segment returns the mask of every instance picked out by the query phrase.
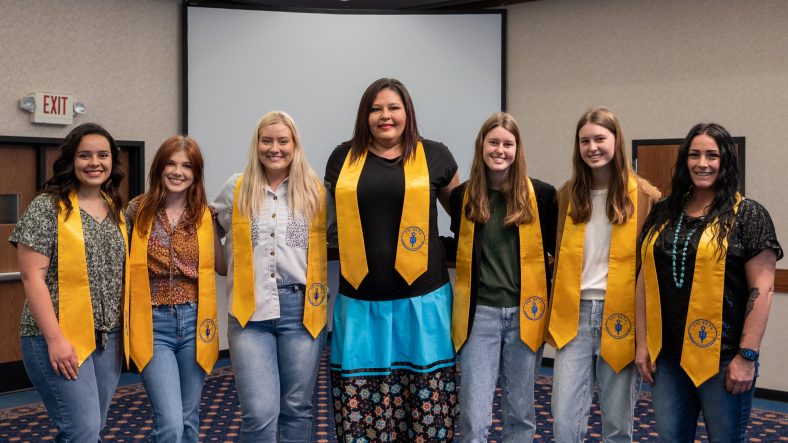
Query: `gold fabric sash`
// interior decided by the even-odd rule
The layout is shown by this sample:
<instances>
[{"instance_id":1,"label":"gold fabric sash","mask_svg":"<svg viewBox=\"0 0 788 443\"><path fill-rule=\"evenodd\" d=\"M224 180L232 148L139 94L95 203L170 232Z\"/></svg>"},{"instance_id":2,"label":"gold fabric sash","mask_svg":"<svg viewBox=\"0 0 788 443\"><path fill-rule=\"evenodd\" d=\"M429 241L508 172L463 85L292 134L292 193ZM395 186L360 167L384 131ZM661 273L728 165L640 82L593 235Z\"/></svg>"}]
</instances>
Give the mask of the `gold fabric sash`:
<instances>
[{"instance_id":1,"label":"gold fabric sash","mask_svg":"<svg viewBox=\"0 0 788 443\"><path fill-rule=\"evenodd\" d=\"M58 289L59 295L58 316L59 324L62 334L76 349L79 366L85 361L95 349L95 329L86 260L85 243L77 192L72 192L69 197L72 208L70 216L66 219L66 207L61 202L57 220L58 262ZM119 227L125 243L126 253L125 276L128 283L128 242L125 219L121 213ZM104 195L112 212L113 203ZM129 298L126 292L124 298ZM127 285L124 291L128 291Z\"/></svg>"},{"instance_id":2,"label":"gold fabric sash","mask_svg":"<svg viewBox=\"0 0 788 443\"><path fill-rule=\"evenodd\" d=\"M198 310L196 328L196 360L206 373L210 373L218 357L218 351L216 293L214 263L214 240L213 223L210 211L207 207L202 216L200 224L197 230L199 257L198 278ZM131 256L130 315L131 327L129 333L130 355L138 369L142 371L154 355L151 295L148 270L148 250L149 236L152 226L148 226L147 234L143 234L141 229L135 229L132 239Z\"/></svg>"},{"instance_id":3,"label":"gold fabric sash","mask_svg":"<svg viewBox=\"0 0 788 443\"><path fill-rule=\"evenodd\" d=\"M533 352L537 352L544 342L545 314L547 307L547 289L542 236L537 204L533 187L529 178L528 183L530 204L535 218L534 223L518 225L519 236L520 285L520 338ZM467 188L463 198L456 264L456 285L452 316L452 337L457 353L467 339L469 318L471 305L470 300L473 245L475 223L466 218L465 213L468 198Z\"/></svg>"},{"instance_id":4,"label":"gold fabric sash","mask_svg":"<svg viewBox=\"0 0 788 443\"><path fill-rule=\"evenodd\" d=\"M327 321L327 303L328 299L326 217L325 193L322 185L318 184L321 197L321 207L310 224L307 257L307 270L303 323L314 339L318 336L325 326Z\"/></svg>"},{"instance_id":5,"label":"gold fabric sash","mask_svg":"<svg viewBox=\"0 0 788 443\"><path fill-rule=\"evenodd\" d=\"M427 270L428 262L428 253L430 198L430 188L429 173L424 150L422 143L418 142L413 160L404 160L405 193L397 243L395 267L409 285ZM369 272L358 206L357 189L359 178L367 157L365 150L357 161L352 162L350 152L346 157L338 178L335 191L340 249L340 262L342 275L356 290Z\"/></svg>"},{"instance_id":6,"label":"gold fabric sash","mask_svg":"<svg viewBox=\"0 0 788 443\"><path fill-rule=\"evenodd\" d=\"M254 273L250 221L250 215L245 216L241 215L238 205L240 188L244 178L242 174L236 182L233 199L231 228L232 232L233 278L233 299L230 311L239 322L243 328L255 310Z\"/></svg>"},{"instance_id":7,"label":"gold fabric sash","mask_svg":"<svg viewBox=\"0 0 788 443\"><path fill-rule=\"evenodd\" d=\"M628 182L628 194L636 210L625 224L612 225L607 285L603 315L603 331L601 341L601 356L617 373L634 359L634 300L636 279L638 186L636 176L630 176ZM576 337L579 319L580 292L586 223L574 224L570 216L572 207L570 203L567 213L561 242L553 296L553 304L550 318L549 331L560 349Z\"/></svg>"},{"instance_id":8,"label":"gold fabric sash","mask_svg":"<svg viewBox=\"0 0 788 443\"><path fill-rule=\"evenodd\" d=\"M719 366L722 335L722 313L726 260L725 256L719 257L715 248L713 235L717 220L707 225L701 235L696 256L691 290L682 346L681 366L697 387L719 372ZM652 363L655 363L662 346L662 324L660 294L654 257L654 246L658 237L666 225L662 225L658 232L654 233L643 246L642 253L646 293L647 344ZM737 212L741 197L738 193L733 211ZM723 246L727 252L727 237L723 242Z\"/></svg>"}]
</instances>

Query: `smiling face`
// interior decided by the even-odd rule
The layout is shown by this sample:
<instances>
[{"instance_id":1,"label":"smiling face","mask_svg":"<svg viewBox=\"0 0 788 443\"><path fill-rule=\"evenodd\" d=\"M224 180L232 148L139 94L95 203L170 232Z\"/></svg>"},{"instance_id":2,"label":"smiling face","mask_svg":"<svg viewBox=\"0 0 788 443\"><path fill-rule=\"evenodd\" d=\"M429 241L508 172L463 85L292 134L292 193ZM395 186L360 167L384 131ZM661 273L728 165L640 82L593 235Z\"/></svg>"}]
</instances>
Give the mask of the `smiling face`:
<instances>
[{"instance_id":1,"label":"smiling face","mask_svg":"<svg viewBox=\"0 0 788 443\"><path fill-rule=\"evenodd\" d=\"M269 182L275 182L280 181L289 174L289 168L292 161L295 144L291 130L285 124L279 123L276 123L262 127L259 133L257 151L259 160Z\"/></svg>"},{"instance_id":2,"label":"smiling face","mask_svg":"<svg viewBox=\"0 0 788 443\"><path fill-rule=\"evenodd\" d=\"M578 133L578 143L580 155L583 161L593 170L601 170L610 168L615 152L615 145L616 141L615 136L611 131L604 127L593 123L587 123L581 127Z\"/></svg>"},{"instance_id":3,"label":"smiling face","mask_svg":"<svg viewBox=\"0 0 788 443\"><path fill-rule=\"evenodd\" d=\"M514 135L509 131L501 126L497 126L488 132L485 136L483 144L482 156L489 175L497 175L505 177L510 167L515 160L516 156L517 143Z\"/></svg>"},{"instance_id":4,"label":"smiling face","mask_svg":"<svg viewBox=\"0 0 788 443\"><path fill-rule=\"evenodd\" d=\"M194 175L192 163L185 151L181 149L173 153L168 160L162 173L162 181L168 193L182 193L188 190L194 182Z\"/></svg>"},{"instance_id":5,"label":"smiling face","mask_svg":"<svg viewBox=\"0 0 788 443\"><path fill-rule=\"evenodd\" d=\"M708 190L713 189L718 176L721 163L720 150L715 140L710 136L706 134L700 134L693 138L688 151L687 164L690 176L694 187L700 190Z\"/></svg>"},{"instance_id":6,"label":"smiling face","mask_svg":"<svg viewBox=\"0 0 788 443\"><path fill-rule=\"evenodd\" d=\"M109 142L104 136L97 134L89 134L82 137L76 151L74 159L74 175L79 182L81 187L93 187L98 188L109 179L112 171L112 156Z\"/></svg>"},{"instance_id":7,"label":"smiling face","mask_svg":"<svg viewBox=\"0 0 788 443\"><path fill-rule=\"evenodd\" d=\"M401 97L396 91L386 88L378 92L369 112L368 121L372 138L374 143L387 148L393 147L400 144L407 120L407 114Z\"/></svg>"}]
</instances>

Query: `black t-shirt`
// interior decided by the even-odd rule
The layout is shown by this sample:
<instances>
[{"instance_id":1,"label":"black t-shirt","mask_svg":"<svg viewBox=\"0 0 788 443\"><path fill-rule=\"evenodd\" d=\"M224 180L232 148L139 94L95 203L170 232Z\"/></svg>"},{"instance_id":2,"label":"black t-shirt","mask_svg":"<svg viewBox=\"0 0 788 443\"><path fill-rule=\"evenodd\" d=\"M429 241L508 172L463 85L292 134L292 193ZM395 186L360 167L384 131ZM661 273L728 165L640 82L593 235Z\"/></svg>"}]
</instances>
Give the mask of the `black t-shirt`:
<instances>
[{"instance_id":1,"label":"black t-shirt","mask_svg":"<svg viewBox=\"0 0 788 443\"><path fill-rule=\"evenodd\" d=\"M430 178L430 211L428 253L428 269L409 286L394 268L405 187L404 170L400 159L385 159L369 152L358 182L357 197L369 272L356 291L340 274L339 292L345 296L366 300L389 300L407 298L426 294L449 282L444 249L438 236L436 201L438 190L448 185L458 169L456 162L446 146L429 140L422 140ZM330 199L334 200L334 189L345 159L349 152L349 146L339 145L333 152L327 162L325 180ZM338 245L340 249L355 245ZM329 232L335 230L329 225Z\"/></svg>"},{"instance_id":2,"label":"black t-shirt","mask_svg":"<svg viewBox=\"0 0 788 443\"><path fill-rule=\"evenodd\" d=\"M779 260L783 255L771 218L765 208L754 200L744 199L740 204L732 229L729 233L725 267L725 279L723 293L723 316L721 355L734 355L738 349L743 327L749 295L749 286L745 271L746 262L768 248L775 249ZM668 223L655 242L654 256L659 285L662 321L662 346L661 357L680 359L698 244L707 221L704 217L689 217L685 215L676 246L676 268L677 280L681 275L681 262L685 239L688 233L694 229L687 246L684 277L682 288L677 288L673 276L673 246L678 218ZM664 200L657 205L665 204Z\"/></svg>"}]
</instances>

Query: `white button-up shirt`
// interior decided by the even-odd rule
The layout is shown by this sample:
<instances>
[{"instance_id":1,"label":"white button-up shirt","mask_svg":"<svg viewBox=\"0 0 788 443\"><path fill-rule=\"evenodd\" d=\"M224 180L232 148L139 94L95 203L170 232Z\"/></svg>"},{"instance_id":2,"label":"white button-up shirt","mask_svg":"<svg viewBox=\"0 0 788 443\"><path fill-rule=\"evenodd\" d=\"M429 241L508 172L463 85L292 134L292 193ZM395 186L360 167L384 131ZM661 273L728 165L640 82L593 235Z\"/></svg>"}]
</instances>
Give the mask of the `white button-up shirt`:
<instances>
[{"instance_id":1,"label":"white button-up shirt","mask_svg":"<svg viewBox=\"0 0 788 443\"><path fill-rule=\"evenodd\" d=\"M266 185L265 201L261 214L252 215L250 222L254 275L255 311L249 320L256 321L280 318L280 309L277 285L305 284L306 280L308 238L308 223L305 218L291 213L287 197L288 179L284 180L275 191ZM214 206L218 212L217 219L225 237L224 250L228 266L227 282L228 306L232 306L234 260L233 256L232 225L232 209L235 186L240 174L235 174L225 183L215 201Z\"/></svg>"}]
</instances>

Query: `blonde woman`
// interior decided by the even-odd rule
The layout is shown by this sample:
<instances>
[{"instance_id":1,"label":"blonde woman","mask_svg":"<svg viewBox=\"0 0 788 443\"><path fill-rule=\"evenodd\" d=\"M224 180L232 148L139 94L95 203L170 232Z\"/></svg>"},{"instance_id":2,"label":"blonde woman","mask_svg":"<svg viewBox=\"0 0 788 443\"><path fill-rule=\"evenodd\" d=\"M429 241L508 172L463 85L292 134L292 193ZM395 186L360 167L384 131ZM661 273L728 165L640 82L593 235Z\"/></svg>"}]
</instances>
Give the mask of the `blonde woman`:
<instances>
[{"instance_id":1,"label":"blonde woman","mask_svg":"<svg viewBox=\"0 0 788 443\"><path fill-rule=\"evenodd\" d=\"M228 266L229 325L228 330L229 345L242 411L241 441L307 442L311 439L312 404L311 399L324 340L327 296L324 192L320 181L305 159L295 122L287 113L276 111L264 115L254 130L245 173L232 176L224 185L215 202L220 227L226 237L224 248Z\"/></svg>"}]
</instances>

